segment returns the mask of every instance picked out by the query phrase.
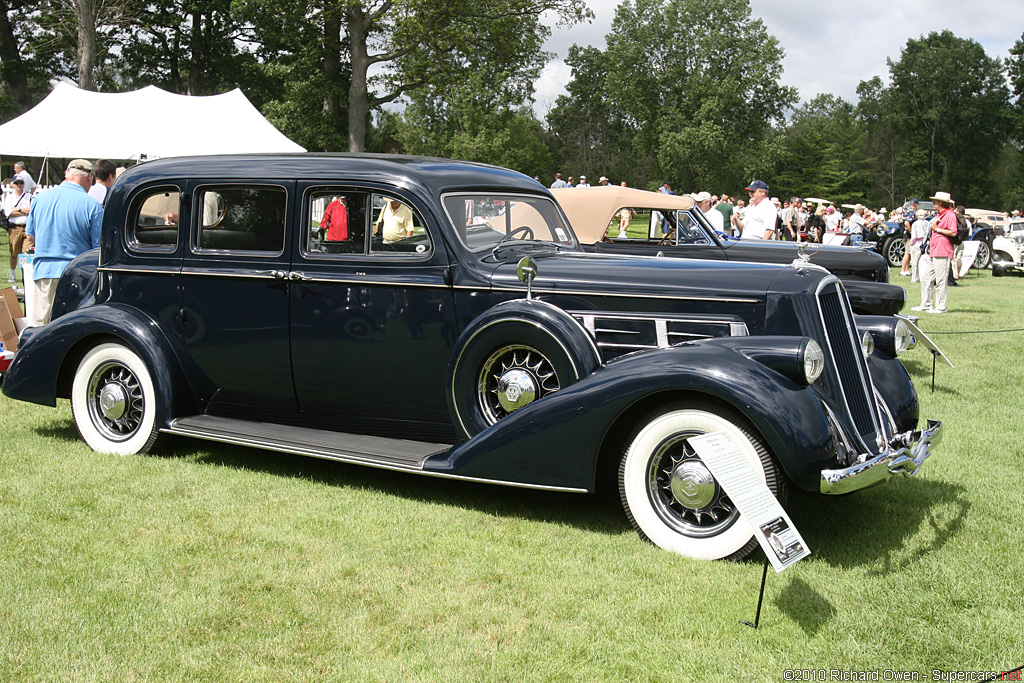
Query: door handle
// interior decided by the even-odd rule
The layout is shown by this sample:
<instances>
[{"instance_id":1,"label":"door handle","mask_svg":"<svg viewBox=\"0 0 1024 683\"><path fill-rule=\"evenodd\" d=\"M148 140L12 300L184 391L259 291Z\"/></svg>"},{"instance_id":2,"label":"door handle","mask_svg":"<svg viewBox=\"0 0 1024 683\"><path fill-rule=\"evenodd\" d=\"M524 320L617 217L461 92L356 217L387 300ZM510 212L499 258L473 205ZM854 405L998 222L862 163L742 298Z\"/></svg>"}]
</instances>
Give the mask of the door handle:
<instances>
[{"instance_id":1,"label":"door handle","mask_svg":"<svg viewBox=\"0 0 1024 683\"><path fill-rule=\"evenodd\" d=\"M281 270L257 270L256 273L263 275L270 275L276 279L285 279L288 275L285 271Z\"/></svg>"},{"instance_id":2,"label":"door handle","mask_svg":"<svg viewBox=\"0 0 1024 683\"><path fill-rule=\"evenodd\" d=\"M288 276L290 280L295 281L309 280L313 279L309 276L306 276L304 273L296 271L291 271Z\"/></svg>"}]
</instances>

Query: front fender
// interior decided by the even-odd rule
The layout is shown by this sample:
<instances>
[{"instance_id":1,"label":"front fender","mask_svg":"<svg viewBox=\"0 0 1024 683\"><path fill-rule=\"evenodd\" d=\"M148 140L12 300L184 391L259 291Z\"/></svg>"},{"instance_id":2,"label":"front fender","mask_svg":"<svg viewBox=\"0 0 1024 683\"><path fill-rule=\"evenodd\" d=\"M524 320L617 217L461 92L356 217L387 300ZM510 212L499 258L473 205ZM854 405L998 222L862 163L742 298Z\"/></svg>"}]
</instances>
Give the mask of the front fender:
<instances>
[{"instance_id":1,"label":"front fender","mask_svg":"<svg viewBox=\"0 0 1024 683\"><path fill-rule=\"evenodd\" d=\"M70 381L82 356L97 343L115 338L129 346L143 359L152 377L157 396L158 424L167 425L173 416L196 412L185 378L176 360L175 344L164 335L159 325L135 308L115 304L100 304L72 311L43 327L35 329L18 352L6 375L2 390L10 398L55 407L57 398L68 398Z\"/></svg>"},{"instance_id":2,"label":"front fender","mask_svg":"<svg viewBox=\"0 0 1024 683\"><path fill-rule=\"evenodd\" d=\"M594 490L598 455L605 441L616 436L615 431L636 426L625 415L641 401L671 401L685 393L729 404L749 419L790 477L802 488L817 491L821 468L834 461L836 445L825 413L812 389L802 385L729 347L738 340L713 339L675 347L639 352L619 358L572 385L518 410L472 438L425 462L424 470L484 479L576 490ZM777 343L788 346L804 338L788 338ZM741 340L747 346L762 338L746 337Z\"/></svg>"},{"instance_id":3,"label":"front fender","mask_svg":"<svg viewBox=\"0 0 1024 683\"><path fill-rule=\"evenodd\" d=\"M904 288L896 284L844 278L843 285L846 290L855 313L870 315L895 315L902 310L906 302L906 292Z\"/></svg>"}]
</instances>

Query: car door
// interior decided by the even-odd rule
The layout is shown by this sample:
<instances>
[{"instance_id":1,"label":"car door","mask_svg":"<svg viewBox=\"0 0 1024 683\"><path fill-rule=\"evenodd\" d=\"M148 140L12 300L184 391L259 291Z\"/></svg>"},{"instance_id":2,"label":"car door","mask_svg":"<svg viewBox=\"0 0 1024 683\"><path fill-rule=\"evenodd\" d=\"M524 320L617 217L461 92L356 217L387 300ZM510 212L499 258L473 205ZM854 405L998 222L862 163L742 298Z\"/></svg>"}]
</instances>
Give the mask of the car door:
<instances>
[{"instance_id":1,"label":"car door","mask_svg":"<svg viewBox=\"0 0 1024 683\"><path fill-rule=\"evenodd\" d=\"M188 351L189 376L198 399L210 414L257 419L297 409L290 365L289 326L290 198L294 192L295 182L243 182L193 181L189 187L190 206L181 220L189 220L190 243L183 260L182 275L183 310L182 323L185 344Z\"/></svg>"},{"instance_id":2,"label":"car door","mask_svg":"<svg viewBox=\"0 0 1024 683\"><path fill-rule=\"evenodd\" d=\"M435 226L424 222L428 214L410 197L370 186L308 183L300 183L302 206L297 212L298 242L292 268L291 311L292 362L298 402L307 423L326 429L439 441L454 440L444 393L446 365L457 331L448 260ZM374 229L392 201L397 205L378 231Z\"/></svg>"}]
</instances>

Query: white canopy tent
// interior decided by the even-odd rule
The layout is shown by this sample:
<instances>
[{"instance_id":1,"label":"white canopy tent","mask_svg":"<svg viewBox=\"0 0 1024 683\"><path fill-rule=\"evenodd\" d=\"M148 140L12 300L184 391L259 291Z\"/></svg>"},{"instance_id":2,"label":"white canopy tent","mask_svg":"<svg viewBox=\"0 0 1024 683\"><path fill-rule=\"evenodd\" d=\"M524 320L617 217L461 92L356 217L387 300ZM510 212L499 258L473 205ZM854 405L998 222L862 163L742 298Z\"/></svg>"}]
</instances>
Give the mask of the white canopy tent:
<instances>
[{"instance_id":1,"label":"white canopy tent","mask_svg":"<svg viewBox=\"0 0 1024 683\"><path fill-rule=\"evenodd\" d=\"M58 83L50 95L28 112L0 126L0 154L33 157L135 160L177 156L240 153L305 152L304 148L291 141L264 118L239 89L215 96L188 96L169 93L154 86L123 93L101 93L81 90L67 83Z\"/></svg>"}]
</instances>

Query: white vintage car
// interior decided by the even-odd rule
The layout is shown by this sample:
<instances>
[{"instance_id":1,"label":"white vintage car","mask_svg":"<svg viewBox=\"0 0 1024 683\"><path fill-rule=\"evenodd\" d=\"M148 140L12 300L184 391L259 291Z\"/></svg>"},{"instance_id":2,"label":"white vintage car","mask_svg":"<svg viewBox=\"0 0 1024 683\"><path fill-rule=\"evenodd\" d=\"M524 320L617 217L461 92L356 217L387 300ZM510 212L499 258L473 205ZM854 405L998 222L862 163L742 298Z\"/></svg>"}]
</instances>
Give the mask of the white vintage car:
<instances>
[{"instance_id":1,"label":"white vintage car","mask_svg":"<svg viewBox=\"0 0 1024 683\"><path fill-rule=\"evenodd\" d=\"M993 240L992 268L993 276L1002 276L1011 272L1024 271L1024 222L1019 221L1008 224L1002 235L997 234Z\"/></svg>"}]
</instances>

